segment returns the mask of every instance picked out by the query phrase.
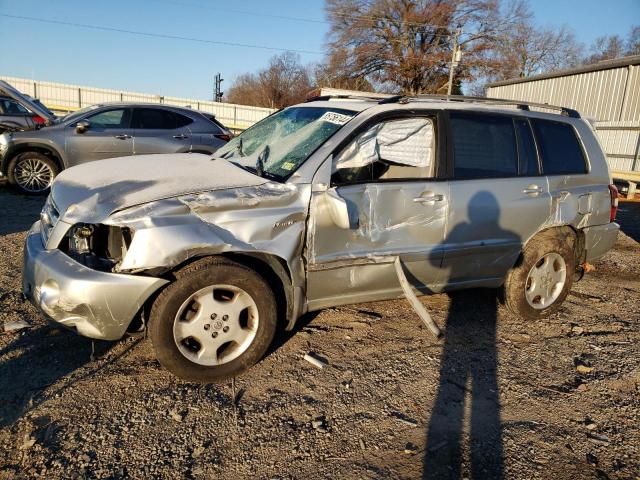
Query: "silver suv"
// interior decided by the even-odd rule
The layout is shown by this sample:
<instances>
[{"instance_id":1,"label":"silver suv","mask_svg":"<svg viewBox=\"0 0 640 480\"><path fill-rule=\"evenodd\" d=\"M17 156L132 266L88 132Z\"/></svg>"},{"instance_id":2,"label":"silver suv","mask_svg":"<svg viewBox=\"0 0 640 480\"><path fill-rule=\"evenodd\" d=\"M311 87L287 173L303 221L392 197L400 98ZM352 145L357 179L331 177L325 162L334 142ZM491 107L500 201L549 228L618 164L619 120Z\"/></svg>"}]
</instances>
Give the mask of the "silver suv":
<instances>
[{"instance_id":1,"label":"silver suv","mask_svg":"<svg viewBox=\"0 0 640 480\"><path fill-rule=\"evenodd\" d=\"M47 192L54 178L62 169L86 162L115 157L161 153L194 152L211 154L231 138L232 134L211 115L186 108L158 104L112 103L91 106L57 119L51 119L48 126L36 130L11 132L0 135L0 176L5 175L10 183L19 189L22 193L39 194Z\"/></svg>"},{"instance_id":2,"label":"silver suv","mask_svg":"<svg viewBox=\"0 0 640 480\"><path fill-rule=\"evenodd\" d=\"M148 325L158 359L171 372L191 381L209 382L229 378L262 358L279 326L292 330L302 313L340 305L402 297L401 276L422 294L474 287L498 288L508 309L525 318L540 318L557 311L586 264L603 255L614 245L619 227L614 221L617 201L605 158L589 123L569 108L553 113L534 111L534 106L459 97L394 97L383 101L349 98L320 98L276 112L237 137L213 155L160 155L117 159L78 166L60 173L38 221L26 238L23 287L25 295L50 318L91 338L114 340Z\"/></svg>"}]
</instances>

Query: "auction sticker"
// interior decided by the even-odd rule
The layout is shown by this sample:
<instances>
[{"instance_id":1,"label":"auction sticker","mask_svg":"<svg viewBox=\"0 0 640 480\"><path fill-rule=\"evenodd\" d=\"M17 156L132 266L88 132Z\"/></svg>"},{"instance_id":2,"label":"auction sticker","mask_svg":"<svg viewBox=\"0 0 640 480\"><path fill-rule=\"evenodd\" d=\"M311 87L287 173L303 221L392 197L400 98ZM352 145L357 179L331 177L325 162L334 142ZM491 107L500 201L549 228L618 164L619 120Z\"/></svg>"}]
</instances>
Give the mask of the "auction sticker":
<instances>
[{"instance_id":1,"label":"auction sticker","mask_svg":"<svg viewBox=\"0 0 640 480\"><path fill-rule=\"evenodd\" d=\"M347 123L352 118L351 116L338 113L334 112L327 112L320 117L320 121L326 121L335 124L339 125L343 125Z\"/></svg>"}]
</instances>

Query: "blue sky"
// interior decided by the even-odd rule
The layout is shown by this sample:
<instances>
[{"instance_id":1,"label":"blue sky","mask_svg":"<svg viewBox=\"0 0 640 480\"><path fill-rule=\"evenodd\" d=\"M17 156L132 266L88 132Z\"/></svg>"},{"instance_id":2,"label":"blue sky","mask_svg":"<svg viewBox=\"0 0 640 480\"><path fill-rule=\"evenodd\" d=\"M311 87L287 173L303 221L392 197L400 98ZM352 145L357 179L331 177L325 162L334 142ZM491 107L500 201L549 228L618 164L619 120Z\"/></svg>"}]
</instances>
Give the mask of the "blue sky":
<instances>
[{"instance_id":1,"label":"blue sky","mask_svg":"<svg viewBox=\"0 0 640 480\"><path fill-rule=\"evenodd\" d=\"M0 74L100 87L203 99L211 97L213 78L218 71L224 76L223 91L237 75L263 67L277 51L161 38L143 37L120 32L102 31L64 25L54 25L0 16L0 43L3 47ZM323 0L275 0L271 1L247 0L233 2L217 0L113 0L106 2L79 0L0 0L0 14L31 17L193 38L313 52L300 54L303 62L321 61L328 25L324 23ZM531 7L539 24L547 25L569 25L579 40L588 44L596 37L606 34L627 34L632 24L640 24L640 0L531 0ZM312 21L297 21L276 16L305 18Z\"/></svg>"}]
</instances>

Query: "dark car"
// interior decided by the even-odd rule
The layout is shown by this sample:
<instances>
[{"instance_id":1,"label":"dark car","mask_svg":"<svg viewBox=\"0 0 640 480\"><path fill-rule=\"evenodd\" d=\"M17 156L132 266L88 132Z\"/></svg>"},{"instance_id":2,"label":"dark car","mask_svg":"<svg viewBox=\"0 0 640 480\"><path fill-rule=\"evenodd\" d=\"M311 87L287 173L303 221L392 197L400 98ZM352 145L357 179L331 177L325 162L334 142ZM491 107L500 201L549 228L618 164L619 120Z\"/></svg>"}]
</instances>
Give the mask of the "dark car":
<instances>
[{"instance_id":1,"label":"dark car","mask_svg":"<svg viewBox=\"0 0 640 480\"><path fill-rule=\"evenodd\" d=\"M34 99L27 95L23 95L6 82L0 80L0 134L6 131L29 130L33 130L54 122L56 117L53 113L49 110L38 100Z\"/></svg>"},{"instance_id":2,"label":"dark car","mask_svg":"<svg viewBox=\"0 0 640 480\"><path fill-rule=\"evenodd\" d=\"M229 141L233 135L211 115L186 108L157 104L112 103L92 106L72 113L62 118L48 118L45 126L36 130L7 132L0 135L0 173L7 177L8 181L24 193L34 194L45 193L58 173L65 168L91 161L123 156L166 153L185 153L190 152L210 154Z\"/></svg>"}]
</instances>

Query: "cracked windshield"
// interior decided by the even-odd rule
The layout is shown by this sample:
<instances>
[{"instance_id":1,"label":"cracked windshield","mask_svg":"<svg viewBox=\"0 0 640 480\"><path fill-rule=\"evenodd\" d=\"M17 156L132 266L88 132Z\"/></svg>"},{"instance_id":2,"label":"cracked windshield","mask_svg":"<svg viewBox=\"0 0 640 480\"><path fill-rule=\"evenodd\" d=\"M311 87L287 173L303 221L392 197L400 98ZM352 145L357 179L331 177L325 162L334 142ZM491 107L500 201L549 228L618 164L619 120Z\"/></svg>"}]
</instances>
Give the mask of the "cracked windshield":
<instances>
[{"instance_id":1,"label":"cracked windshield","mask_svg":"<svg viewBox=\"0 0 640 480\"><path fill-rule=\"evenodd\" d=\"M345 109L311 107L288 108L274 114L242 133L216 152L215 158L224 158L243 168L259 175L281 181L287 178L319 147L357 113Z\"/></svg>"}]
</instances>

